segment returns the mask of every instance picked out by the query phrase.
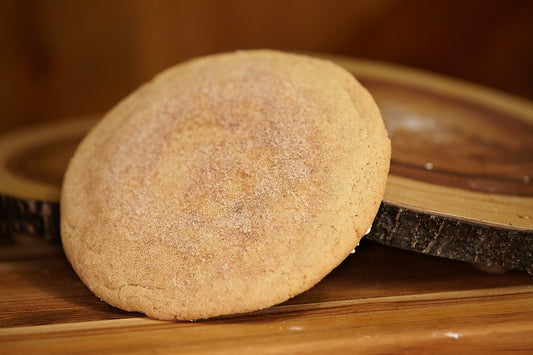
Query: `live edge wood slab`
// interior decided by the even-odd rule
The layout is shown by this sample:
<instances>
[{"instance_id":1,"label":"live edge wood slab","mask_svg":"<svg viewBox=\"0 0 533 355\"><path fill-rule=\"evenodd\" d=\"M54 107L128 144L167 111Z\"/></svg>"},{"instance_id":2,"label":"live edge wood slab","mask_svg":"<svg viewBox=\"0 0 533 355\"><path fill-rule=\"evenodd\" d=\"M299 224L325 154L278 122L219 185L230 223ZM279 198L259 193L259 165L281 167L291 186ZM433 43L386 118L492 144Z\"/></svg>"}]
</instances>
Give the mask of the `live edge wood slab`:
<instances>
[{"instance_id":1,"label":"live edge wood slab","mask_svg":"<svg viewBox=\"0 0 533 355\"><path fill-rule=\"evenodd\" d=\"M426 254L449 258L500 269L518 269L533 273L533 185L530 181L533 177L533 104L470 84L410 69L347 58L329 57L355 74L374 96L382 112L392 143L392 160L386 195L368 238L380 243ZM59 241L59 195L62 177L69 159L77 144L99 117L89 117L6 133L0 139L0 231L4 237L16 232L40 236L49 241Z\"/></svg>"}]
</instances>

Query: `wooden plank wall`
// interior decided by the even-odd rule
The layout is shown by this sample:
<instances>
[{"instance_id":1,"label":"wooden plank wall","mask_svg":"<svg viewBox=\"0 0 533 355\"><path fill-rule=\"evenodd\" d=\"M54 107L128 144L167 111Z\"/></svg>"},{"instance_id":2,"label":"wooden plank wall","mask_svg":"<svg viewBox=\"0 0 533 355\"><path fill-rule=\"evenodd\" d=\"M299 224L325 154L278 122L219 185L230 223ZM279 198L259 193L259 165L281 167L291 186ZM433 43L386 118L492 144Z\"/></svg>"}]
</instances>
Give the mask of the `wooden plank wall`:
<instances>
[{"instance_id":1,"label":"wooden plank wall","mask_svg":"<svg viewBox=\"0 0 533 355\"><path fill-rule=\"evenodd\" d=\"M526 0L366 0L156 0L75 0L2 0L0 7L0 131L30 123L105 111L123 96L164 68L185 59L210 53L235 49L267 47L288 50L329 52L397 63L422 68L490 86L526 98L533 99L533 2Z\"/></svg>"}]
</instances>

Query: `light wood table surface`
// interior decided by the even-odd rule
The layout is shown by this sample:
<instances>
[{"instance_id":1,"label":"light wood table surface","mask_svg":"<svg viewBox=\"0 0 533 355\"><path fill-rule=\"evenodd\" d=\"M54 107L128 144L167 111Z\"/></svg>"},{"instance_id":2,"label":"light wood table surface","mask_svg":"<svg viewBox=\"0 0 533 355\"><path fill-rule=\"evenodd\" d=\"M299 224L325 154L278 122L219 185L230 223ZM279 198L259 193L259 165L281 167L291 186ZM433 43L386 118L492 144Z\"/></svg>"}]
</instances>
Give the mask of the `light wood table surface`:
<instances>
[{"instance_id":1,"label":"light wood table surface","mask_svg":"<svg viewBox=\"0 0 533 355\"><path fill-rule=\"evenodd\" d=\"M130 314L111 307L95 298L76 276L62 253L60 246L42 245L29 237L18 237L18 245L2 245L0 256L0 352L4 354L19 353L107 353L111 354L136 352L155 353L335 353L449 353L460 351L464 353L509 352L515 351L527 353L533 350L533 278L524 272L512 271L502 274L487 274L465 263L404 251L367 241L362 243L355 253L311 290L283 304L251 314L194 322L169 322L152 320L139 314Z\"/></svg>"}]
</instances>

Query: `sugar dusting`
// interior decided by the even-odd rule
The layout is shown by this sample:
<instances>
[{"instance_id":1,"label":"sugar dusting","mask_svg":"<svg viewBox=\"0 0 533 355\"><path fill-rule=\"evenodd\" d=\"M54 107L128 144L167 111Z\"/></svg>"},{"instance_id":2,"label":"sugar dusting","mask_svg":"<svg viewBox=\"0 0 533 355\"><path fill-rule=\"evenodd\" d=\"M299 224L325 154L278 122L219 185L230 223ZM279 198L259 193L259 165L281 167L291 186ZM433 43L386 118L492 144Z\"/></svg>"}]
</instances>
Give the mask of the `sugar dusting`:
<instances>
[{"instance_id":1,"label":"sugar dusting","mask_svg":"<svg viewBox=\"0 0 533 355\"><path fill-rule=\"evenodd\" d=\"M130 241L138 242L140 248L148 248L153 242L166 244L186 258L197 259L204 263L218 254L225 254L228 262L220 267L222 272L231 267L231 251L243 252L258 245L264 247L273 241L264 235L281 235L289 227L308 225L319 213L319 208L329 192L325 190L332 150L320 140L317 124L308 118L321 110L320 99L300 90L297 86L271 73L266 63L256 63L253 68L247 66L206 68L194 82L185 81L187 88L178 86L164 92L167 96L158 106L150 107L130 119L129 129L118 142L110 142L115 148L109 158L113 171L106 175L104 184L112 222L119 229L122 224L129 226L122 231ZM158 119L144 120L145 115L156 115ZM225 78L214 83L211 77ZM129 196L127 201L120 196Z\"/></svg>"}]
</instances>

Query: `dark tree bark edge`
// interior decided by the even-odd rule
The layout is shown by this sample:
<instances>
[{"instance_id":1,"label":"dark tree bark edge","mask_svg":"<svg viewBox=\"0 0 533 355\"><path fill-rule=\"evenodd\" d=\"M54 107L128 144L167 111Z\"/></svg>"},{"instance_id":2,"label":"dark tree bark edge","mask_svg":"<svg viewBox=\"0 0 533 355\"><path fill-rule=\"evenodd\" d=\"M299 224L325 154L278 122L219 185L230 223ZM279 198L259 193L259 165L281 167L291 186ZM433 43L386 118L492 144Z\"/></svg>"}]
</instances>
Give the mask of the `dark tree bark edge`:
<instances>
[{"instance_id":1,"label":"dark tree bark edge","mask_svg":"<svg viewBox=\"0 0 533 355\"><path fill-rule=\"evenodd\" d=\"M464 220L418 211L414 211L392 203L382 202L371 231L365 238L382 244L420 253L499 268L524 270L533 275L533 230L528 230L507 228Z\"/></svg>"}]
</instances>

